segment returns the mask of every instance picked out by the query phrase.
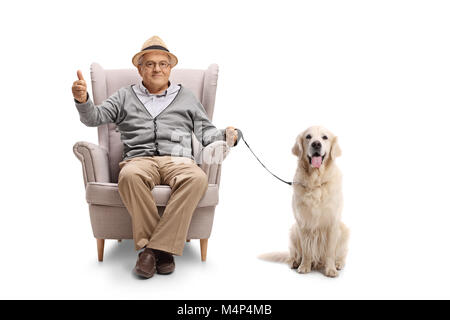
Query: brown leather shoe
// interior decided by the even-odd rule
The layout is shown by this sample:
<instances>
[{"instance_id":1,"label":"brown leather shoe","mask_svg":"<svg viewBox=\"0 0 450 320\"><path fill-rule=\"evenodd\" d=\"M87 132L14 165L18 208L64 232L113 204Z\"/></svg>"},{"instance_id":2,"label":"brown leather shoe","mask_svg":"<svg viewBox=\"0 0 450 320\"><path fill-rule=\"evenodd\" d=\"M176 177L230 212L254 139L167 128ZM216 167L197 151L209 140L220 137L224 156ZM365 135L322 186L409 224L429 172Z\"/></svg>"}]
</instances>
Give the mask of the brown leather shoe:
<instances>
[{"instance_id":1,"label":"brown leather shoe","mask_svg":"<svg viewBox=\"0 0 450 320\"><path fill-rule=\"evenodd\" d=\"M156 269L158 274L168 274L172 273L175 269L175 265L173 255L167 252L158 250L154 250L156 261Z\"/></svg>"},{"instance_id":2,"label":"brown leather shoe","mask_svg":"<svg viewBox=\"0 0 450 320\"><path fill-rule=\"evenodd\" d=\"M145 278L150 278L155 274L156 270L156 266L155 261L156 263L155 255L153 250L149 248L145 248L144 251L143 251L139 253L135 268L134 267L134 272L138 275Z\"/></svg>"}]
</instances>

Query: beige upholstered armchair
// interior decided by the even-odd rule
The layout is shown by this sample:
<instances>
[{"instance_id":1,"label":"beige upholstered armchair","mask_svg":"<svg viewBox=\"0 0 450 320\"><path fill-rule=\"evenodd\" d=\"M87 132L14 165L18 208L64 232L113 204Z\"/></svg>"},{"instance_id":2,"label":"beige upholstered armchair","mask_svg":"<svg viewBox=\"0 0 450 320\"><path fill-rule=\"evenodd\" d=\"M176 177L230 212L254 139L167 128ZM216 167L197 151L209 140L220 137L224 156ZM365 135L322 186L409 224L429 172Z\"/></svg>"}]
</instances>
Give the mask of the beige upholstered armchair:
<instances>
[{"instance_id":1,"label":"beige upholstered armchair","mask_svg":"<svg viewBox=\"0 0 450 320\"><path fill-rule=\"evenodd\" d=\"M133 239L132 231L131 218L119 195L118 186L119 163L122 159L123 146L116 125L112 123L98 127L99 145L87 142L78 142L74 145L73 150L77 158L81 161L84 183L92 228L94 236L97 240L98 260L103 262L104 239ZM222 161L227 155L229 148L225 142L219 141L213 143L204 148L196 139L195 135L192 135L194 157L207 175L209 180L209 186L193 215L188 233L187 240L200 238L201 256L202 261L206 260L207 245L211 232L213 222L215 207L218 203L219 187ZM211 121L213 115L218 75L218 66L213 64L206 70L174 69L171 73L170 81L174 83L180 83L191 90L203 105ZM91 66L91 74L94 105L98 105L121 87L135 83L139 83L141 79L136 69L106 70L95 62ZM170 187L166 185L156 185L152 192L161 216L169 199L171 191Z\"/></svg>"}]
</instances>

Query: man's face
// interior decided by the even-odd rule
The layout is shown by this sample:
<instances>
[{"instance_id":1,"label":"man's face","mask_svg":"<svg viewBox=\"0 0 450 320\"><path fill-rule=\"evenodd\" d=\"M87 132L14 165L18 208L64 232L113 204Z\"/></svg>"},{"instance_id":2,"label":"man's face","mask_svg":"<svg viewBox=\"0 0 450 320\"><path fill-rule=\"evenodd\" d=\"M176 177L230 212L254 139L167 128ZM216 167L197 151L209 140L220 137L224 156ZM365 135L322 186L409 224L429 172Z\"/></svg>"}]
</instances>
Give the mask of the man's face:
<instances>
[{"instance_id":1,"label":"man's face","mask_svg":"<svg viewBox=\"0 0 450 320\"><path fill-rule=\"evenodd\" d=\"M161 87L168 84L170 74L171 70L171 66L169 63L169 58L167 54L156 52L152 52L144 55L142 60L142 64L138 68L139 73L143 79L144 83L155 87Z\"/></svg>"}]
</instances>

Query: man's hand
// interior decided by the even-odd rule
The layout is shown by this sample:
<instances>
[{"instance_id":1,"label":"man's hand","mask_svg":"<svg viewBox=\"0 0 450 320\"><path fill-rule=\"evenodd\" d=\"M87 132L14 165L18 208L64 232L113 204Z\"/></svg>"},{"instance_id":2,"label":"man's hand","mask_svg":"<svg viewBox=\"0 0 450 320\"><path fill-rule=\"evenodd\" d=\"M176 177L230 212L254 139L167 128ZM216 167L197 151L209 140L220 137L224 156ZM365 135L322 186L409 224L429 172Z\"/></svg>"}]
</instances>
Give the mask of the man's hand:
<instances>
[{"instance_id":1,"label":"man's hand","mask_svg":"<svg viewBox=\"0 0 450 320\"><path fill-rule=\"evenodd\" d=\"M231 147L234 146L238 138L238 134L237 130L234 127L230 126L226 128L226 141L227 145Z\"/></svg>"},{"instance_id":2,"label":"man's hand","mask_svg":"<svg viewBox=\"0 0 450 320\"><path fill-rule=\"evenodd\" d=\"M87 100L87 86L82 74L80 70L77 71L78 80L73 83L72 90L73 95L74 99L81 103L85 103Z\"/></svg>"}]
</instances>

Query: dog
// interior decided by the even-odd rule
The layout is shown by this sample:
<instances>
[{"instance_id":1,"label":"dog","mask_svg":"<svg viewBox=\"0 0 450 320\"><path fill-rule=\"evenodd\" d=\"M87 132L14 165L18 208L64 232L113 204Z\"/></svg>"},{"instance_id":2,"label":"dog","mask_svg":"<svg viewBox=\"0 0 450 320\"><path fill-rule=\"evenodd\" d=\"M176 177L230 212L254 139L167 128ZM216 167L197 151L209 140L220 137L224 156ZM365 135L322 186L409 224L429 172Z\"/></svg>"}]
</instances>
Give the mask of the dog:
<instances>
[{"instance_id":1,"label":"dog","mask_svg":"<svg viewBox=\"0 0 450 320\"><path fill-rule=\"evenodd\" d=\"M328 130L319 126L312 126L297 136L292 152L298 159L297 168L292 185L293 189L292 206L296 223L292 227L290 231L290 245L288 253L272 253L261 255L261 259L288 263L292 268L303 274L309 273L313 269L323 269L325 275L329 277L336 277L345 264L348 248L349 229L341 221L341 215L343 206L342 183L342 175L334 160L342 154L338 142L338 138Z\"/></svg>"}]
</instances>

